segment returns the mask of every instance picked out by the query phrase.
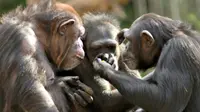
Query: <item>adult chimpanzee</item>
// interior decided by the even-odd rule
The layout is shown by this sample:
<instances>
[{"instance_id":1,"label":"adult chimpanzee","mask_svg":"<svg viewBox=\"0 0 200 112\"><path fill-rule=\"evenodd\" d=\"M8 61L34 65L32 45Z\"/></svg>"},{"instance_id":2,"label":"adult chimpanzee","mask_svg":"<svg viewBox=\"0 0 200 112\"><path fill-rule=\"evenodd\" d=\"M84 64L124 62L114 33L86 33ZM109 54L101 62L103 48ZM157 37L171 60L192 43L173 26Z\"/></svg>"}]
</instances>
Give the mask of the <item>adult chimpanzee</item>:
<instances>
[{"instance_id":1,"label":"adult chimpanzee","mask_svg":"<svg viewBox=\"0 0 200 112\"><path fill-rule=\"evenodd\" d=\"M196 31L192 30L189 26L180 21L173 20L169 18L150 13L151 14L146 14L137 19L132 25L129 30L124 31L124 37L129 41L127 45L127 50L125 54L124 61L128 66L132 66L132 59L138 59L137 64L137 69L145 69L155 65L155 70L147 79L143 80L137 78L133 76L128 75L122 72L114 70L109 64L104 61L103 62L99 55L94 62L94 67L100 74L103 77L116 87L125 98L134 104L136 104L142 107L146 110L150 112L199 112L200 110L199 103L200 105L200 99L198 96L200 93L199 85L200 55L199 57L200 48L199 39L200 35Z\"/></svg>"},{"instance_id":2,"label":"adult chimpanzee","mask_svg":"<svg viewBox=\"0 0 200 112\"><path fill-rule=\"evenodd\" d=\"M79 15L75 9L71 6L67 4L59 2L56 2L56 6L55 4L56 8L56 10L63 10L69 12L69 11L74 14L78 16L76 17L79 17L81 19L80 15Z\"/></svg>"},{"instance_id":3,"label":"adult chimpanzee","mask_svg":"<svg viewBox=\"0 0 200 112\"><path fill-rule=\"evenodd\" d=\"M94 71L92 63L96 56L100 54L106 54L102 56L102 57L110 63L114 69L118 70L118 62L120 54L118 40L116 40L117 35L120 29L118 21L113 17L106 14L92 14L90 13L83 16L84 27L86 28L86 34L83 40L84 45L84 49L86 53L86 55L83 61L83 62L70 72L74 74L79 76L81 81L92 88L94 92L93 96L94 100L93 104L88 106L88 111L111 112L118 112L123 111L134 106L130 104L130 103L126 101L116 89L113 89L112 85L104 79L100 78L98 73ZM63 74L66 72L62 72L59 74Z\"/></svg>"},{"instance_id":4,"label":"adult chimpanzee","mask_svg":"<svg viewBox=\"0 0 200 112\"><path fill-rule=\"evenodd\" d=\"M54 6L51 0L42 0L40 3L29 6L23 10L19 9L13 11L6 15L2 16L2 24L0 30L0 70L1 74L0 85L0 91L2 96L4 96L3 109L4 112L11 112L17 106L21 108L25 111L32 112L59 112L53 101L51 97L44 87L48 87L50 85L54 82L54 74L53 70L56 68L60 68L68 70L73 68L79 64L84 57L84 52L82 48L82 42L80 38L84 33L84 29L81 22L73 13L62 11L55 10Z\"/></svg>"},{"instance_id":5,"label":"adult chimpanzee","mask_svg":"<svg viewBox=\"0 0 200 112\"><path fill-rule=\"evenodd\" d=\"M69 77L68 75L74 75L69 73L64 75L67 77L62 77L58 76L60 75L59 71L61 70L56 70L56 76L60 78L55 79L57 80L57 81L46 88L49 93L50 93L55 104L60 112L72 111L75 112L82 112L87 111L84 107L86 106L93 101L93 99L91 95L93 94L93 91L86 85L73 77ZM56 5L55 3L56 10L67 11L65 12L70 12L76 15L76 17L80 19L81 21L81 18L74 8L71 6L67 4L56 2ZM60 88L64 88L65 92L63 94L63 89ZM67 85L64 83L61 81L67 82ZM81 90L83 92L78 92ZM66 98L67 96L67 100ZM68 102L70 103L67 103Z\"/></svg>"},{"instance_id":6,"label":"adult chimpanzee","mask_svg":"<svg viewBox=\"0 0 200 112\"><path fill-rule=\"evenodd\" d=\"M91 94L92 96L93 91L87 86L78 80L74 77L67 76L65 77L57 78L55 82L46 88L48 92L49 92L55 104L59 111L60 112L87 112L87 110L85 107L88 105L85 103L91 103L92 101L93 100ZM79 91L82 91L80 94ZM63 82L67 82L67 86L66 83Z\"/></svg>"}]
</instances>

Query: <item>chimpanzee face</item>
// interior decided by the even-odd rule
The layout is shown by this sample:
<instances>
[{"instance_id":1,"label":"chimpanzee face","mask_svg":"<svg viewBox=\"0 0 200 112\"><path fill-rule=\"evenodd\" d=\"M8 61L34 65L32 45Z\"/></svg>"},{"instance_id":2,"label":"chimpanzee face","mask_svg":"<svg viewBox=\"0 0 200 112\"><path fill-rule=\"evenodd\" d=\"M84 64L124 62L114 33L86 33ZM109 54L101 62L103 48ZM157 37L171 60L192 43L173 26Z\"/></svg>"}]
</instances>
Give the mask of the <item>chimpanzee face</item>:
<instances>
[{"instance_id":1,"label":"chimpanzee face","mask_svg":"<svg viewBox=\"0 0 200 112\"><path fill-rule=\"evenodd\" d=\"M114 59L110 63L112 66L114 62L117 65L115 65L118 69L118 59L120 54L119 51L119 45L115 38L116 38L117 34L119 31L119 29L118 29L109 23L101 25L95 27L93 30L93 31L88 32L85 39L85 48L88 58L91 64L93 62L95 58L99 55L103 54L107 54L104 56L102 55L102 59L103 58L106 60L111 57Z\"/></svg>"},{"instance_id":2,"label":"chimpanzee face","mask_svg":"<svg viewBox=\"0 0 200 112\"><path fill-rule=\"evenodd\" d=\"M71 21L69 20L65 22L67 23L63 22L63 25L65 26L59 26L62 27L60 30L63 36L59 37L59 47L62 54L60 54L60 58L58 58L61 63L59 63L59 67L68 70L73 68L80 64L80 62L84 59L85 53L83 49L83 44L81 38L84 34L85 33L85 29L82 25L82 24L77 21L79 20L71 19ZM62 45L66 45L66 46L64 46ZM67 46L67 45L71 45L69 46ZM63 43L64 42L66 43ZM64 44L61 44L62 43Z\"/></svg>"},{"instance_id":3,"label":"chimpanzee face","mask_svg":"<svg viewBox=\"0 0 200 112\"><path fill-rule=\"evenodd\" d=\"M123 58L124 63L131 69L146 69L152 66L155 62L155 60L154 60L157 55L159 51L155 42L154 38L151 33L147 30L143 30L138 28L138 26L143 25L143 24L139 22L139 20L138 19L136 24L133 23L129 29L125 29L120 32L119 38L123 38L127 40L127 43L125 43L126 48L125 51L122 56Z\"/></svg>"},{"instance_id":4,"label":"chimpanzee face","mask_svg":"<svg viewBox=\"0 0 200 112\"><path fill-rule=\"evenodd\" d=\"M46 43L45 48L47 50L47 54L52 60L56 67L59 68L67 70L71 69L75 67L79 64L80 64L81 60L83 60L85 55L83 48L83 44L81 38L84 34L85 32L85 28L84 28L82 23L78 17L75 16L78 16L74 14L69 12L68 13L65 11L55 11L50 13L57 15L48 21L51 21L44 24L43 23L43 27L47 33L47 38L44 43ZM49 31L53 32L50 35L49 33L48 35ZM50 28L49 29L45 27L49 27L50 25ZM49 22L49 26L48 24Z\"/></svg>"}]
</instances>

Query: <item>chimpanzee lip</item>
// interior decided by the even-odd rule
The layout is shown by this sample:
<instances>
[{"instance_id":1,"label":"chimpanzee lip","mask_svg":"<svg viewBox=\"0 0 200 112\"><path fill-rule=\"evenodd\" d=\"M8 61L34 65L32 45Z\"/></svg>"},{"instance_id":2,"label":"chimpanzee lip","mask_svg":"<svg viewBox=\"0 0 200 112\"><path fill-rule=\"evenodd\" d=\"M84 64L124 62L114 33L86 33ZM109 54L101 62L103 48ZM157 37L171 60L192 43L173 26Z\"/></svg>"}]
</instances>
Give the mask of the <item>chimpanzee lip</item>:
<instances>
[{"instance_id":1,"label":"chimpanzee lip","mask_svg":"<svg viewBox=\"0 0 200 112\"><path fill-rule=\"evenodd\" d=\"M77 57L82 60L83 60L85 56L83 55L81 55L77 54L76 57Z\"/></svg>"}]
</instances>

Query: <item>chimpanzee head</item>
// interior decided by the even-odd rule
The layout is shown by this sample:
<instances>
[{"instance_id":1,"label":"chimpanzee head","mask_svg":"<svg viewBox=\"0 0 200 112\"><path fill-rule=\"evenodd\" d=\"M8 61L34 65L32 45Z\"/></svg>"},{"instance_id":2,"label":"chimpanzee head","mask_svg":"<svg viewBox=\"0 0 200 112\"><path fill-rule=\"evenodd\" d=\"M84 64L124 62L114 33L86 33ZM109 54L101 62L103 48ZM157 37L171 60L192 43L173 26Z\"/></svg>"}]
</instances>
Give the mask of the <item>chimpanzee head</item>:
<instances>
[{"instance_id":1,"label":"chimpanzee head","mask_svg":"<svg viewBox=\"0 0 200 112\"><path fill-rule=\"evenodd\" d=\"M114 57L115 59L110 62L111 66L114 62L116 67L117 68L118 68L118 64L117 61L119 57L120 54L119 49L119 44L116 39L118 33L120 29L118 21L111 16L110 16L106 14L92 14L90 13L83 16L84 27L86 28L86 34L84 40L84 47L88 60L89 58L90 63L92 63L97 56L101 54L107 54L102 57L103 58L106 60L110 57Z\"/></svg>"},{"instance_id":2,"label":"chimpanzee head","mask_svg":"<svg viewBox=\"0 0 200 112\"><path fill-rule=\"evenodd\" d=\"M85 28L84 28L79 16L71 11L67 11L66 9L59 9L53 4L49 3L49 8L48 10L44 12L44 11L39 12L33 16L35 19L36 24L37 22L37 26L35 26L35 31L38 38L44 49L46 54L51 62L52 63L53 63L56 68L59 68L67 70L71 69L77 66L81 61L84 57L84 53L83 46L81 39L81 38L85 32Z\"/></svg>"},{"instance_id":3,"label":"chimpanzee head","mask_svg":"<svg viewBox=\"0 0 200 112\"><path fill-rule=\"evenodd\" d=\"M173 32L177 30L179 30L177 26L182 23L181 22L173 20L169 18L160 16L152 13L148 13L150 14L145 14L135 20L129 29L125 29L121 31L118 35L118 38L121 40L125 39L129 42L126 43L126 50L124 54L123 53L124 62L132 69L146 69L155 65L157 62L159 58L162 49L166 42L173 37ZM136 68L133 65L135 65L136 63ZM130 67L134 67L135 68L132 68Z\"/></svg>"}]
</instances>

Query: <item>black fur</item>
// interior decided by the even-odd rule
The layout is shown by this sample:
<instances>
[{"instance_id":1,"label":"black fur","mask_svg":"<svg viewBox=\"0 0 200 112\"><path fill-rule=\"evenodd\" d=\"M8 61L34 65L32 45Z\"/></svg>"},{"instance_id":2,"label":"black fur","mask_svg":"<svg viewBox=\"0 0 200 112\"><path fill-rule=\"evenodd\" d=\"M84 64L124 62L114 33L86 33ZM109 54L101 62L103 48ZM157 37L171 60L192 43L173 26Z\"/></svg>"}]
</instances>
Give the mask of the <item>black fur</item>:
<instances>
[{"instance_id":1,"label":"black fur","mask_svg":"<svg viewBox=\"0 0 200 112\"><path fill-rule=\"evenodd\" d=\"M130 38L137 38L137 44L140 45L140 32L143 30L148 30L152 34L155 39L156 44L160 49L160 55L148 66L150 67L156 64L154 71L148 75L143 79L139 79L135 77L122 72L113 70L109 65L104 62L94 61L95 69L99 71L103 77L116 87L125 98L134 104L136 104L143 108L149 112L196 112L200 111L199 105L200 103L200 99L198 96L200 93L199 85L200 55L199 57L200 47L200 40L199 42L200 34L193 30L187 25L186 25L180 21L176 21L171 19L154 14L149 14L143 15L143 16L136 20L130 28L130 30L132 37ZM143 69L143 66L140 66L139 69ZM145 62L140 64L146 64ZM136 52L132 52L133 54Z\"/></svg>"}]
</instances>

